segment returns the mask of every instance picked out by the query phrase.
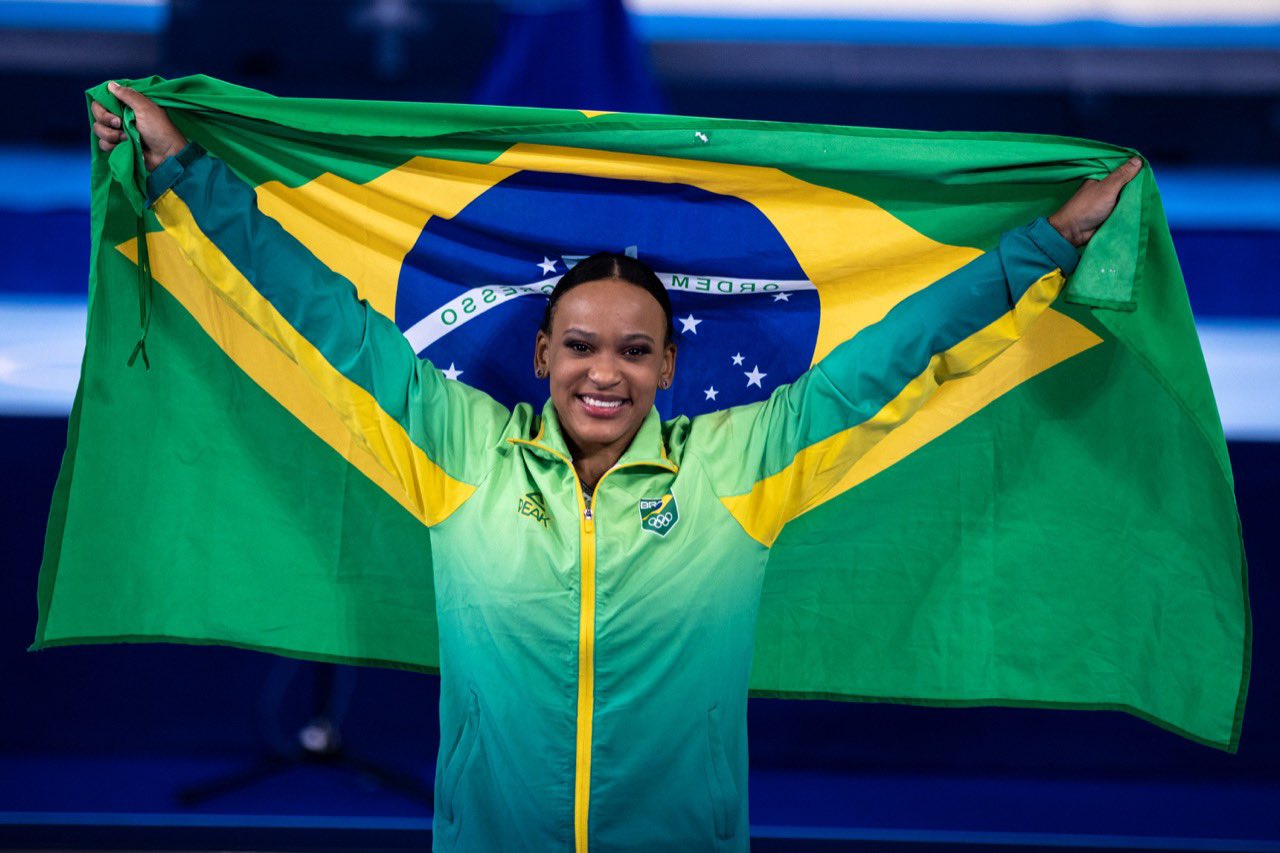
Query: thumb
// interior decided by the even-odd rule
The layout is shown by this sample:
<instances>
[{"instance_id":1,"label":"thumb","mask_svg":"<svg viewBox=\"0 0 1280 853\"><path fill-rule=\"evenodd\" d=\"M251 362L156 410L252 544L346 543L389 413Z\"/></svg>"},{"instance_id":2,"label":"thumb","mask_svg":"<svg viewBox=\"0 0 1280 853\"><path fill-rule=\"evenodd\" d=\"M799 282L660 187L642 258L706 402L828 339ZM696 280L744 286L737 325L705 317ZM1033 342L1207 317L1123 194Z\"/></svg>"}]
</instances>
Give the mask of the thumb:
<instances>
[{"instance_id":1,"label":"thumb","mask_svg":"<svg viewBox=\"0 0 1280 853\"><path fill-rule=\"evenodd\" d=\"M107 85L108 91L113 95L121 102L135 111L148 100L145 96L128 87L120 85L114 81L109 81Z\"/></svg>"},{"instance_id":2,"label":"thumb","mask_svg":"<svg viewBox=\"0 0 1280 853\"><path fill-rule=\"evenodd\" d=\"M1134 178L1142 168L1143 162L1140 157L1134 156L1117 168L1104 179L1104 183L1110 184L1117 189L1124 186Z\"/></svg>"}]
</instances>

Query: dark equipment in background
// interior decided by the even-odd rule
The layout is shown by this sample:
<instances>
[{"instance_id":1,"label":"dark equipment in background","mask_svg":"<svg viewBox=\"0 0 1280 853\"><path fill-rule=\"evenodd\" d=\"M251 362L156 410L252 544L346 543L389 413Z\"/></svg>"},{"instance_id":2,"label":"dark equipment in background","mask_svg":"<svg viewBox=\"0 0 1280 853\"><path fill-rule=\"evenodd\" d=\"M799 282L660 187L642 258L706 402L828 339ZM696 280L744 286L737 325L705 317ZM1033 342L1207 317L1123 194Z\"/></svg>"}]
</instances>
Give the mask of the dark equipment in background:
<instances>
[{"instance_id":1,"label":"dark equipment in background","mask_svg":"<svg viewBox=\"0 0 1280 853\"><path fill-rule=\"evenodd\" d=\"M185 806L193 807L289 771L303 764L317 765L357 774L373 787L400 794L428 809L433 805L433 792L412 774L386 764L351 754L343 742L341 727L358 675L357 668L279 658L275 662L260 696L258 710L259 729L268 751L251 765L241 770L179 789L177 799ZM285 693L292 681L304 672L310 672L313 679L311 716L292 739L284 735L279 720Z\"/></svg>"}]
</instances>

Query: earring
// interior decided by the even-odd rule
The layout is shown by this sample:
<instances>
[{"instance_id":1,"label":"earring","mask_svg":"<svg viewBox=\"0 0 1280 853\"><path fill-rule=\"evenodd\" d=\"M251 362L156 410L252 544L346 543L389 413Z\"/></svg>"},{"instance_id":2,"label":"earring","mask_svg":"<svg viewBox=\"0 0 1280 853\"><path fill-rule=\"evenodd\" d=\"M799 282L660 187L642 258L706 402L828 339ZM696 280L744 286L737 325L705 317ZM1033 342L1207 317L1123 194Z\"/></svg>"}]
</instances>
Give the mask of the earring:
<instances>
[{"instance_id":1,"label":"earring","mask_svg":"<svg viewBox=\"0 0 1280 853\"><path fill-rule=\"evenodd\" d=\"M668 389L670 385L670 381L664 378L665 379L660 380L659 385L660 389L664 390Z\"/></svg>"},{"instance_id":2,"label":"earring","mask_svg":"<svg viewBox=\"0 0 1280 853\"><path fill-rule=\"evenodd\" d=\"M546 372L540 368L536 368L535 373L536 377L540 379L545 378Z\"/></svg>"}]
</instances>

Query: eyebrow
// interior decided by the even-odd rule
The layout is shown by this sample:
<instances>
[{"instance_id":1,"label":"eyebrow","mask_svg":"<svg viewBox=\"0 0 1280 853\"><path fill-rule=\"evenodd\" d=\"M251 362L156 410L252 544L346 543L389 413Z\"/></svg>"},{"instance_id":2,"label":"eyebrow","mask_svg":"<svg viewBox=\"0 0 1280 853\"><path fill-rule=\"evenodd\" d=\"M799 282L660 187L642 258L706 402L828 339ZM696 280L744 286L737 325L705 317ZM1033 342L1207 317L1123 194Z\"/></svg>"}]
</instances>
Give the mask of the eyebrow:
<instances>
[{"instance_id":1,"label":"eyebrow","mask_svg":"<svg viewBox=\"0 0 1280 853\"><path fill-rule=\"evenodd\" d=\"M570 327L564 331L564 336L577 335L594 341L598 336L594 333L579 327ZM654 340L651 336L645 333L637 332L633 332L622 337L622 341L642 340L652 344Z\"/></svg>"}]
</instances>

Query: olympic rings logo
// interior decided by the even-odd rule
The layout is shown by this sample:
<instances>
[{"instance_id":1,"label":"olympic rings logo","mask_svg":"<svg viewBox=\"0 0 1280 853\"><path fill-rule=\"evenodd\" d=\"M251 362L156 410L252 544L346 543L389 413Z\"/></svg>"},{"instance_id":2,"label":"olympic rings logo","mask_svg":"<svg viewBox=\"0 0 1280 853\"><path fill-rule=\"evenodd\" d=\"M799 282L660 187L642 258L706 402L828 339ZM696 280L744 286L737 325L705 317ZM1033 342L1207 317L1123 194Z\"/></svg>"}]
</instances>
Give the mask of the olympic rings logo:
<instances>
[{"instance_id":1,"label":"olympic rings logo","mask_svg":"<svg viewBox=\"0 0 1280 853\"><path fill-rule=\"evenodd\" d=\"M664 528L670 526L674 521L673 514L668 511L657 515L650 516L647 520L649 525L658 528Z\"/></svg>"}]
</instances>

